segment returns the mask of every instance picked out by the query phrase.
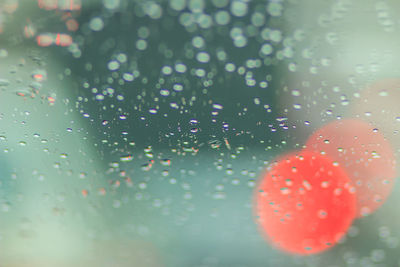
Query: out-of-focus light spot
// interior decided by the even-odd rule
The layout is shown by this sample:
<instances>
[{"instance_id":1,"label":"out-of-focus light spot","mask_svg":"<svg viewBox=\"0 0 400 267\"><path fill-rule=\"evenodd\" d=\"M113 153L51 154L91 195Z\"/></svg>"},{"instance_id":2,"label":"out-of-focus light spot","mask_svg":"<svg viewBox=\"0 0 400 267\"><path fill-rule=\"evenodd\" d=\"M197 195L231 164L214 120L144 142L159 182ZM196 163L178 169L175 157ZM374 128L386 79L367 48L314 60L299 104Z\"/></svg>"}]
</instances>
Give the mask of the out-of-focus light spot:
<instances>
[{"instance_id":1,"label":"out-of-focus light spot","mask_svg":"<svg viewBox=\"0 0 400 267\"><path fill-rule=\"evenodd\" d=\"M118 70L120 66L120 63L116 60L111 60L113 61L108 62L107 66L109 70L114 71Z\"/></svg>"},{"instance_id":2,"label":"out-of-focus light spot","mask_svg":"<svg viewBox=\"0 0 400 267\"><path fill-rule=\"evenodd\" d=\"M70 31L77 31L79 27L79 26L78 22L74 19L68 19L66 22L66 26L69 32Z\"/></svg>"},{"instance_id":3,"label":"out-of-focus light spot","mask_svg":"<svg viewBox=\"0 0 400 267\"><path fill-rule=\"evenodd\" d=\"M82 5L81 0L58 0L58 8L59 10L68 11L73 11L80 10Z\"/></svg>"},{"instance_id":4,"label":"out-of-focus light spot","mask_svg":"<svg viewBox=\"0 0 400 267\"><path fill-rule=\"evenodd\" d=\"M343 168L333 166L331 158L309 151L302 151L300 154L295 153L283 156L270 166L267 173L263 176L255 192L255 211L260 229L271 243L284 251L296 254L310 254L319 253L333 247L346 232L351 225L356 213L356 198L354 193L350 192L349 187L350 180ZM322 181L329 182L330 187L319 188ZM336 189L340 189L341 194L335 194Z\"/></svg>"},{"instance_id":5,"label":"out-of-focus light spot","mask_svg":"<svg viewBox=\"0 0 400 267\"><path fill-rule=\"evenodd\" d=\"M227 11L223 10L222 11L218 11L215 15L215 20L217 24L222 25L227 25L230 21L230 15Z\"/></svg>"},{"instance_id":6,"label":"out-of-focus light spot","mask_svg":"<svg viewBox=\"0 0 400 267\"><path fill-rule=\"evenodd\" d=\"M245 16L247 14L248 6L247 8L247 3L243 1L237 0L233 0L235 1L231 2L231 12L234 16L241 17Z\"/></svg>"},{"instance_id":7,"label":"out-of-focus light spot","mask_svg":"<svg viewBox=\"0 0 400 267\"><path fill-rule=\"evenodd\" d=\"M49 46L53 44L53 37L49 34L45 33L47 34L41 34L36 37L37 43L40 46L45 47Z\"/></svg>"},{"instance_id":8,"label":"out-of-focus light spot","mask_svg":"<svg viewBox=\"0 0 400 267\"><path fill-rule=\"evenodd\" d=\"M56 39L55 44L61 46L65 47L66 46L70 46L72 43L72 38L71 36L67 34L63 34L57 33L56 35Z\"/></svg>"},{"instance_id":9,"label":"out-of-focus light spot","mask_svg":"<svg viewBox=\"0 0 400 267\"><path fill-rule=\"evenodd\" d=\"M171 0L169 3L170 7L175 10L178 11L182 11L186 6L186 1L184 0Z\"/></svg>"},{"instance_id":10,"label":"out-of-focus light spot","mask_svg":"<svg viewBox=\"0 0 400 267\"><path fill-rule=\"evenodd\" d=\"M87 197L89 193L88 190L85 189L81 191L81 193L83 197Z\"/></svg>"},{"instance_id":11,"label":"out-of-focus light spot","mask_svg":"<svg viewBox=\"0 0 400 267\"><path fill-rule=\"evenodd\" d=\"M162 17L163 10L162 9L160 5L154 2L150 1L145 1L144 4L144 10L147 15L151 18L154 19L158 19Z\"/></svg>"},{"instance_id":12,"label":"out-of-focus light spot","mask_svg":"<svg viewBox=\"0 0 400 267\"><path fill-rule=\"evenodd\" d=\"M67 34L57 33L43 33L45 34L41 34L36 37L37 43L39 46L46 47L54 44L60 46L64 47L69 46L73 43L72 38L71 36Z\"/></svg>"},{"instance_id":13,"label":"out-of-focus light spot","mask_svg":"<svg viewBox=\"0 0 400 267\"><path fill-rule=\"evenodd\" d=\"M334 121L320 128L310 136L306 144L306 149L319 153L323 152L333 160L346 171L356 188L357 202L357 216L361 217L367 215L365 211L372 212L381 206L389 195L392 190L396 173L395 170L395 159L390 145L381 133L374 131L374 127L361 120L352 119ZM379 201L376 201L375 195L380 195ZM383 182L388 180L388 184Z\"/></svg>"},{"instance_id":14,"label":"out-of-focus light spot","mask_svg":"<svg viewBox=\"0 0 400 267\"><path fill-rule=\"evenodd\" d=\"M104 24L103 20L99 17L95 17L90 20L89 25L90 29L94 31L100 31L104 28Z\"/></svg>"},{"instance_id":15,"label":"out-of-focus light spot","mask_svg":"<svg viewBox=\"0 0 400 267\"><path fill-rule=\"evenodd\" d=\"M103 0L103 3L104 7L111 10L116 9L120 7L120 0Z\"/></svg>"},{"instance_id":16,"label":"out-of-focus light spot","mask_svg":"<svg viewBox=\"0 0 400 267\"><path fill-rule=\"evenodd\" d=\"M145 50L147 48L147 44L146 40L141 39L137 41L136 44L136 48L139 50Z\"/></svg>"},{"instance_id":17,"label":"out-of-focus light spot","mask_svg":"<svg viewBox=\"0 0 400 267\"><path fill-rule=\"evenodd\" d=\"M64 11L73 11L80 10L81 8L81 0L38 0L38 4L39 8L47 10L54 10L56 9Z\"/></svg>"},{"instance_id":18,"label":"out-of-focus light spot","mask_svg":"<svg viewBox=\"0 0 400 267\"><path fill-rule=\"evenodd\" d=\"M283 8L282 3L273 1L271 1L267 6L267 12L272 16L273 16L277 17L282 15Z\"/></svg>"},{"instance_id":19,"label":"out-of-focus light spot","mask_svg":"<svg viewBox=\"0 0 400 267\"><path fill-rule=\"evenodd\" d=\"M58 4L58 0L38 0L38 4L39 8L48 10L52 10L57 9Z\"/></svg>"}]
</instances>

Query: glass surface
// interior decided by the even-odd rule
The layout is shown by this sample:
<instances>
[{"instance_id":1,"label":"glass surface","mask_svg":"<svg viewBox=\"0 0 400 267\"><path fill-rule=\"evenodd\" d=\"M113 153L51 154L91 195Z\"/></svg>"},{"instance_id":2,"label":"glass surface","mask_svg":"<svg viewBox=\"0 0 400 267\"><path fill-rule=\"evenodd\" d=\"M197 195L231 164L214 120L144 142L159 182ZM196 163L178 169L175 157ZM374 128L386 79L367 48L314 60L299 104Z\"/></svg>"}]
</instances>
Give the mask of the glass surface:
<instances>
[{"instance_id":1,"label":"glass surface","mask_svg":"<svg viewBox=\"0 0 400 267\"><path fill-rule=\"evenodd\" d=\"M400 266L399 248L400 228L400 189L389 169L391 165L375 164L380 158L392 164L399 154L400 100L399 36L400 26L400 4L396 1L349 0L327 1L303 0L185 0L155 1L137 0L0 0L0 266L24 267L85 266L205 267L312 266ZM363 190L379 192L370 197L378 208L354 206L351 223L329 248L319 253L292 253L272 240L263 228L257 208L268 209L270 205L256 199L263 194L258 187L264 179L275 179L267 175L281 157L311 149L310 136L330 123L347 120L356 120L344 127L348 136L337 127L326 132L332 136L323 142L348 155L337 162L331 153L317 147L317 153L332 157L334 167L343 169L355 196ZM295 225L293 236L331 219L319 210L320 217L301 218L304 223ZM368 136L380 134L384 140L371 142ZM361 121L370 125L371 131L357 125ZM301 196L289 194L282 203ZM317 197L324 189L314 187ZM351 169L352 164L362 165L361 169ZM386 144L392 152L382 153ZM281 231L280 224L269 231ZM344 212L339 221L350 215ZM342 206L353 208L346 201ZM274 190L272 186L261 190Z\"/></svg>"}]
</instances>

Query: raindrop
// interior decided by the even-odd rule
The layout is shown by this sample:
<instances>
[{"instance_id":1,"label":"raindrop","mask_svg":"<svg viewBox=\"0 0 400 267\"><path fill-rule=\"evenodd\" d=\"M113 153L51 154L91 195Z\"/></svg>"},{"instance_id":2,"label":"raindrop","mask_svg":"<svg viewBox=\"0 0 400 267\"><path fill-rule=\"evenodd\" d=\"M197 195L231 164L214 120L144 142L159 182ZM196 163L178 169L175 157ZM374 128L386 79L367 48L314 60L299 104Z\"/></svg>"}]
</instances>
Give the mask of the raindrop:
<instances>
[{"instance_id":1,"label":"raindrop","mask_svg":"<svg viewBox=\"0 0 400 267\"><path fill-rule=\"evenodd\" d=\"M94 17L96 18L92 18L89 24L90 29L94 31L101 31L103 29L104 25L104 24L103 20L99 17Z\"/></svg>"}]
</instances>

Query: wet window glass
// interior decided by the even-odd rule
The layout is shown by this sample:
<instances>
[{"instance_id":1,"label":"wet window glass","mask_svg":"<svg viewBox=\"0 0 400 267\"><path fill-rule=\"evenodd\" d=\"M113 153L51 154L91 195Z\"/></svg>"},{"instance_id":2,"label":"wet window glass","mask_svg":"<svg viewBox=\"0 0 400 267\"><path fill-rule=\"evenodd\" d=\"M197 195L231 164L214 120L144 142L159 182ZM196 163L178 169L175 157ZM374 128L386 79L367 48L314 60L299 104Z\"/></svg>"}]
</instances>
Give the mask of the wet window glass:
<instances>
[{"instance_id":1,"label":"wet window glass","mask_svg":"<svg viewBox=\"0 0 400 267\"><path fill-rule=\"evenodd\" d=\"M400 78L399 57L400 5L397 1L309 0L134 0L0 0L0 266L20 267L119 266L171 267L346 266L399 266L400 216L398 210L400 185L396 182L400 141Z\"/></svg>"}]
</instances>

